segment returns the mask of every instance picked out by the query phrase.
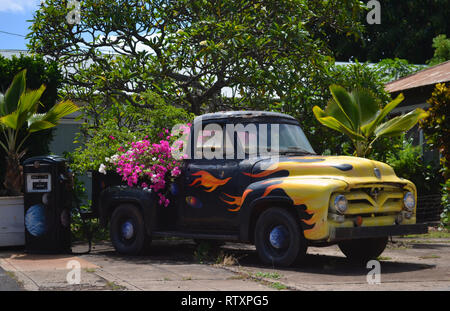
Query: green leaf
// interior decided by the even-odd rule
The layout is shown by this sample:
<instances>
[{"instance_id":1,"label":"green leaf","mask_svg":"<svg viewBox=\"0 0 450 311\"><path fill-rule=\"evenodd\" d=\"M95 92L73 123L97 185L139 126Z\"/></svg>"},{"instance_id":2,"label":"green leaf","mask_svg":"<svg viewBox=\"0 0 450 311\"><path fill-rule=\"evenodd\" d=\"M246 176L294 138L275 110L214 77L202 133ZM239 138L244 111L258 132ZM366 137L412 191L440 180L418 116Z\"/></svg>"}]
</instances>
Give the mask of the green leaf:
<instances>
[{"instance_id":1,"label":"green leaf","mask_svg":"<svg viewBox=\"0 0 450 311\"><path fill-rule=\"evenodd\" d=\"M336 85L331 85L330 90L335 102L340 108L350 124L352 125L352 130L357 130L359 126L359 113L355 103L350 93L347 92L343 87Z\"/></svg>"},{"instance_id":2,"label":"green leaf","mask_svg":"<svg viewBox=\"0 0 450 311\"><path fill-rule=\"evenodd\" d=\"M11 128L15 130L17 130L17 111L15 111L12 113L7 115L0 118L0 123L5 126Z\"/></svg>"},{"instance_id":3,"label":"green leaf","mask_svg":"<svg viewBox=\"0 0 450 311\"><path fill-rule=\"evenodd\" d=\"M362 126L366 124L375 119L378 112L380 108L380 102L370 90L366 89L356 89L351 93L355 103L358 108L359 113L360 123Z\"/></svg>"},{"instance_id":4,"label":"green leaf","mask_svg":"<svg viewBox=\"0 0 450 311\"><path fill-rule=\"evenodd\" d=\"M56 124L43 120L39 121L36 121L30 124L28 128L28 131L31 133L47 129L51 128L56 126Z\"/></svg>"},{"instance_id":5,"label":"green leaf","mask_svg":"<svg viewBox=\"0 0 450 311\"><path fill-rule=\"evenodd\" d=\"M393 100L384 107L373 121L361 127L362 132L367 136L371 136L375 129L380 123L388 114L391 111L401 103L404 99L404 97L402 93L401 93Z\"/></svg>"},{"instance_id":6,"label":"green leaf","mask_svg":"<svg viewBox=\"0 0 450 311\"><path fill-rule=\"evenodd\" d=\"M375 129L375 133L376 137L387 136L394 136L405 132L412 128L419 120L427 116L427 112L422 109L418 108L405 115L396 117L382 124Z\"/></svg>"},{"instance_id":7,"label":"green leaf","mask_svg":"<svg viewBox=\"0 0 450 311\"><path fill-rule=\"evenodd\" d=\"M45 115L43 118L43 120L50 122L56 125L60 119L67 115L68 115L79 110L79 107L69 100L65 100L67 101L62 101L57 104L50 109Z\"/></svg>"},{"instance_id":8,"label":"green leaf","mask_svg":"<svg viewBox=\"0 0 450 311\"><path fill-rule=\"evenodd\" d=\"M12 82L6 92L4 96L4 100L0 104L0 115L6 115L11 113L16 110L21 95L25 92L26 88L26 69L20 72L14 77Z\"/></svg>"},{"instance_id":9,"label":"green leaf","mask_svg":"<svg viewBox=\"0 0 450 311\"><path fill-rule=\"evenodd\" d=\"M314 114L318 121L324 125L330 128L345 134L349 136L351 139L360 140L365 140L365 137L355 132L333 117L329 116L326 115L324 111L317 106L316 105L313 109Z\"/></svg>"}]
</instances>

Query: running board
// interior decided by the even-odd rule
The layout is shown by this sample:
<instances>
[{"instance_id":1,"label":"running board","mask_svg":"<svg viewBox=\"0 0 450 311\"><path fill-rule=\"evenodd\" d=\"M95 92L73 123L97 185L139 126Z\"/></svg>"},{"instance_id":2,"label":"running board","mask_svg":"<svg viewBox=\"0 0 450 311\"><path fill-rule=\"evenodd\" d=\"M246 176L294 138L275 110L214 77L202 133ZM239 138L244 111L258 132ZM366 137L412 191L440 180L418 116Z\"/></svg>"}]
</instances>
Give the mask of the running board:
<instances>
[{"instance_id":1,"label":"running board","mask_svg":"<svg viewBox=\"0 0 450 311\"><path fill-rule=\"evenodd\" d=\"M211 234L191 233L187 232L169 231L154 231L156 232L152 232L152 236L159 237L175 237L193 239L223 240L230 241L236 241L240 240L238 235L223 234Z\"/></svg>"}]
</instances>

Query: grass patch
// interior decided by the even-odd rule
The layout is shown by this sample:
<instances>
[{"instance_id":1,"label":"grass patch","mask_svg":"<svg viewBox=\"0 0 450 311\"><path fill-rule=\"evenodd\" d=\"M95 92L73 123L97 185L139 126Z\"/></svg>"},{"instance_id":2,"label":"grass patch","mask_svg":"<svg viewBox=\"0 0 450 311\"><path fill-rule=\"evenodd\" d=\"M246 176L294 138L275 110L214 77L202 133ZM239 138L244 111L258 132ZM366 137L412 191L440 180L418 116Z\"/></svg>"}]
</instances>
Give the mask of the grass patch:
<instances>
[{"instance_id":1,"label":"grass patch","mask_svg":"<svg viewBox=\"0 0 450 311\"><path fill-rule=\"evenodd\" d=\"M276 272L258 272L254 274L255 277L260 278L278 279L279 279L283 276L282 275Z\"/></svg>"},{"instance_id":2,"label":"grass patch","mask_svg":"<svg viewBox=\"0 0 450 311\"><path fill-rule=\"evenodd\" d=\"M85 272L90 273L95 273L96 271L96 269L92 268L85 268L85 270L84 268Z\"/></svg>"},{"instance_id":3,"label":"grass patch","mask_svg":"<svg viewBox=\"0 0 450 311\"><path fill-rule=\"evenodd\" d=\"M271 283L269 286L272 288L279 290L285 290L289 288L285 285L278 282L274 282L276 283Z\"/></svg>"},{"instance_id":4,"label":"grass patch","mask_svg":"<svg viewBox=\"0 0 450 311\"><path fill-rule=\"evenodd\" d=\"M376 258L378 259L377 260L382 261L386 261L393 260L391 259L393 258L384 256L380 256Z\"/></svg>"},{"instance_id":5,"label":"grass patch","mask_svg":"<svg viewBox=\"0 0 450 311\"><path fill-rule=\"evenodd\" d=\"M432 229L426 234L415 234L402 236L405 238L412 238L431 239L450 238L450 233L448 229L442 229L440 230L436 229Z\"/></svg>"},{"instance_id":6,"label":"grass patch","mask_svg":"<svg viewBox=\"0 0 450 311\"><path fill-rule=\"evenodd\" d=\"M127 289L125 287L117 284L118 283L108 281L106 284L106 287L111 290L116 291L123 290Z\"/></svg>"},{"instance_id":7,"label":"grass patch","mask_svg":"<svg viewBox=\"0 0 450 311\"><path fill-rule=\"evenodd\" d=\"M434 259L441 258L440 256L433 254L429 255L422 256L418 257L421 259Z\"/></svg>"}]
</instances>

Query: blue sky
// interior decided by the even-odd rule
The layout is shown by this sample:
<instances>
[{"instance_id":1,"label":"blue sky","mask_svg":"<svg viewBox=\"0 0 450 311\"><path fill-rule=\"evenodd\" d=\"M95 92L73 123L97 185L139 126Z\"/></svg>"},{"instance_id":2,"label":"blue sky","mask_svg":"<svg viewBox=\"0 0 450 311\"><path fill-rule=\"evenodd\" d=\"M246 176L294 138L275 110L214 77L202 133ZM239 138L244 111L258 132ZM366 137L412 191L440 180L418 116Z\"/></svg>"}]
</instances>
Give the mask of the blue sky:
<instances>
[{"instance_id":1,"label":"blue sky","mask_svg":"<svg viewBox=\"0 0 450 311\"><path fill-rule=\"evenodd\" d=\"M2 33L6 32L18 34L25 36L29 32L28 28L31 24L25 21L32 19L33 13L40 3L40 0L0 0L0 49L26 49L27 40L24 37Z\"/></svg>"}]
</instances>

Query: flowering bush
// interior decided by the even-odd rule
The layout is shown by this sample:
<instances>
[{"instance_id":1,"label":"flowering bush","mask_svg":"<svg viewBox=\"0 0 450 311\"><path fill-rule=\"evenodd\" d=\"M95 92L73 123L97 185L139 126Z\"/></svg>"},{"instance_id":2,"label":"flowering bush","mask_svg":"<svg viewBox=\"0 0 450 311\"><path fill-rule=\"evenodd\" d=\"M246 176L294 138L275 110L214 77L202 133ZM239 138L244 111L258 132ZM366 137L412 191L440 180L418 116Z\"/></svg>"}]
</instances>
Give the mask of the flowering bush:
<instances>
[{"instance_id":1,"label":"flowering bush","mask_svg":"<svg viewBox=\"0 0 450 311\"><path fill-rule=\"evenodd\" d=\"M166 206L170 203L167 197L167 187L175 178L181 174L180 168L182 157L175 157L177 151L183 147L183 142L175 138L174 134L170 134L166 128L159 136L162 139L157 143L151 143L146 136L143 140L127 143L128 151L122 146L118 148L119 153L105 160L109 163L106 165L102 163L99 168L99 172L106 174L106 170L110 164L115 167L116 171L130 187L134 186L138 186L144 189L150 189L159 195L159 205ZM184 126L184 131L188 128ZM114 137L109 138L114 140Z\"/></svg>"}]
</instances>

